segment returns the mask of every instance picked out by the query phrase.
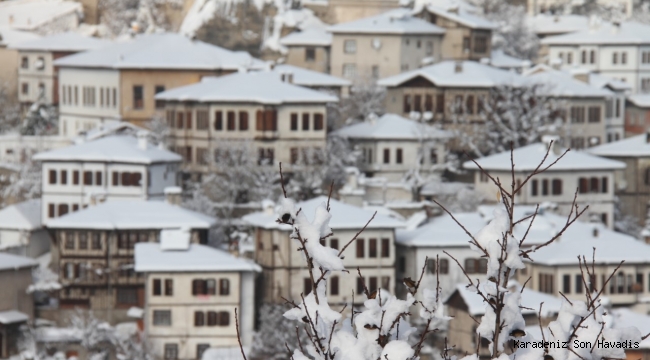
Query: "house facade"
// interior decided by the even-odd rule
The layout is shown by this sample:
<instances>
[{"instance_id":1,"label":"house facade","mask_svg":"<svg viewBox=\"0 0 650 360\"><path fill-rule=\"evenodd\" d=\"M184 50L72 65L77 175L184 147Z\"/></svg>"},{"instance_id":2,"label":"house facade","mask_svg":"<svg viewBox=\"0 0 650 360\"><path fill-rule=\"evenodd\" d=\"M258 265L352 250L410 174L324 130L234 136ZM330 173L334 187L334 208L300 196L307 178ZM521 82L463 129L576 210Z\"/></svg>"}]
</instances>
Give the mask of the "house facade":
<instances>
[{"instance_id":1,"label":"house facade","mask_svg":"<svg viewBox=\"0 0 650 360\"><path fill-rule=\"evenodd\" d=\"M287 48L286 60L286 64L323 73L330 73L330 49L332 41L332 34L321 28L309 28L304 30L291 33L280 40L280 44Z\"/></svg>"},{"instance_id":2,"label":"house facade","mask_svg":"<svg viewBox=\"0 0 650 360\"><path fill-rule=\"evenodd\" d=\"M134 246L139 243L153 243L161 241L161 230L175 230L188 232L188 240L194 244L206 244L208 240L208 230L217 222L212 218L184 209L174 204L171 198L166 201L148 200L135 200L113 201L91 206L87 208L50 221L46 225L53 237L52 254L52 268L58 275L63 288L59 293L59 316L76 308L92 310L98 317L111 323L118 323L128 320L127 310L133 306L144 307L144 278L141 274L134 272Z\"/></svg>"},{"instance_id":3,"label":"house facade","mask_svg":"<svg viewBox=\"0 0 650 360\"><path fill-rule=\"evenodd\" d=\"M49 233L42 227L41 218L41 203L40 199L34 199L7 206L0 210L0 251L31 258L36 258L48 252L50 248L51 240Z\"/></svg>"},{"instance_id":4,"label":"house facade","mask_svg":"<svg viewBox=\"0 0 650 360\"><path fill-rule=\"evenodd\" d=\"M426 59L440 59L442 52L441 44L445 29L412 16L408 9L396 9L374 16L346 23L342 23L329 27L328 31L332 34L330 70L331 75L351 80L371 81L410 70L419 68Z\"/></svg>"},{"instance_id":5,"label":"house facade","mask_svg":"<svg viewBox=\"0 0 650 360\"><path fill-rule=\"evenodd\" d=\"M289 299L300 298L301 293L306 294L311 291L311 282L302 253L298 251L299 243L289 238L292 230L290 226L276 223L278 216L272 207L268 207L263 212L246 215L242 219L254 229L255 247L255 262L262 267L262 277L259 282L263 291L260 296L263 302L282 302L282 297ZM403 222L378 213L356 241L347 248L342 265L351 270L359 267L367 287L371 291L382 288L393 294L398 285L395 278L395 229L403 226ZM320 243L324 246L340 250L358 233L373 215L371 211L330 199L329 203L332 217L329 223L334 235ZM341 307L352 302L352 290L357 294L363 293L363 285L356 272L333 274L328 280L328 301ZM319 197L296 204L311 219L317 207L327 202L327 197ZM365 297L357 295L353 298L355 305L364 303Z\"/></svg>"},{"instance_id":6,"label":"house facade","mask_svg":"<svg viewBox=\"0 0 650 360\"><path fill-rule=\"evenodd\" d=\"M165 196L164 191L166 187L177 186L177 174L182 158L178 155L151 145L143 134L138 138L126 135L118 135L110 136L72 146L36 154L33 159L42 163L42 221L46 225L53 219L104 201L161 199Z\"/></svg>"},{"instance_id":7,"label":"house facade","mask_svg":"<svg viewBox=\"0 0 650 360\"><path fill-rule=\"evenodd\" d=\"M190 244L188 237L180 238L178 233L165 235L164 229L160 244L148 243L137 244L135 248L135 271L143 274L145 286L145 333L152 346L154 355L161 359L177 359L181 360L200 359L205 351L210 348L233 348L239 346L235 321L239 323L242 345L248 347L252 345L252 338L255 315L255 274L260 271L260 267L249 260L240 259L221 250L198 244ZM234 308L238 309L236 319ZM167 236L172 241L165 241Z\"/></svg>"},{"instance_id":8,"label":"house facade","mask_svg":"<svg viewBox=\"0 0 650 360\"><path fill-rule=\"evenodd\" d=\"M134 39L99 49L69 56L55 61L54 65L59 68L60 117L59 124L59 134L66 136L74 136L82 131L91 129L109 120L125 120L138 125L145 125L155 115L159 106L153 98L156 94L169 89L199 82L203 76L217 76L237 71L241 68L252 68L261 67L262 63L244 52L233 52L213 45L192 40L178 34L164 33L158 34L137 35Z\"/></svg>"},{"instance_id":9,"label":"house facade","mask_svg":"<svg viewBox=\"0 0 650 360\"><path fill-rule=\"evenodd\" d=\"M281 162L294 165L304 151L317 148L322 149L326 141L327 104L338 102L337 97L318 91L294 85L289 82L293 75L265 71L233 74L217 78L206 78L201 83L167 91L155 96L163 104L167 123L171 131L171 143L174 150L183 156L185 169L194 172L205 172L215 169L213 161L229 143L251 144L260 164L272 165Z\"/></svg>"},{"instance_id":10,"label":"house facade","mask_svg":"<svg viewBox=\"0 0 650 360\"><path fill-rule=\"evenodd\" d=\"M2 341L0 344L0 357L7 358L20 354L21 326L27 322L34 319L34 303L32 294L27 292L27 288L33 283L32 270L39 265L35 260L26 257L3 253L0 253L0 285L3 289L0 299L0 334Z\"/></svg>"},{"instance_id":11,"label":"house facade","mask_svg":"<svg viewBox=\"0 0 650 360\"><path fill-rule=\"evenodd\" d=\"M627 97L626 106L624 132L625 130L625 137L629 137L646 133L647 130L650 129L650 95L640 95L631 95Z\"/></svg>"},{"instance_id":12,"label":"house facade","mask_svg":"<svg viewBox=\"0 0 650 360\"><path fill-rule=\"evenodd\" d=\"M536 176L524 185L517 197L517 204L534 205L544 202L551 202L555 204L559 214L568 215L572 210L572 205L576 189L578 190L576 203L581 207L589 206L587 212L581 217L581 221L599 221L609 228L613 228L615 201L616 172L625 169L625 163L600 157L579 151L572 150L567 152L557 163L543 173ZM515 181L520 182L538 166L549 148L551 138L546 138L547 143L536 143L515 149L512 153L515 164ZM477 159L477 163L494 178L511 179L510 151L500 153ZM497 188L482 171L481 172L473 161L464 162L465 169L473 171L475 188L488 199L496 199ZM547 166L564 154L566 150L554 142L545 161L543 166Z\"/></svg>"}]
</instances>

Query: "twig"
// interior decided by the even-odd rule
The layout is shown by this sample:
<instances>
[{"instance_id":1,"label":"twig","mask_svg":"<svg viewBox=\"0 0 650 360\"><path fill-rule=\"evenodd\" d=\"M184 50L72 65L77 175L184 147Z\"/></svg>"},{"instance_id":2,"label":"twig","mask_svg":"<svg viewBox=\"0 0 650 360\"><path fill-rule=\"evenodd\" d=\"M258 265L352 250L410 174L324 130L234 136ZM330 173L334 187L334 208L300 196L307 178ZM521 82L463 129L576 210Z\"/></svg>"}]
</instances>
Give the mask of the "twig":
<instances>
[{"instance_id":1,"label":"twig","mask_svg":"<svg viewBox=\"0 0 650 360\"><path fill-rule=\"evenodd\" d=\"M360 234L364 231L369 224L375 217L377 213L377 211L375 211L373 215L370 219L363 227L359 232L357 232L353 238L339 251L338 256L340 257L341 255L350 244L355 241Z\"/></svg>"},{"instance_id":2,"label":"twig","mask_svg":"<svg viewBox=\"0 0 650 360\"><path fill-rule=\"evenodd\" d=\"M287 193L285 188L285 184L283 176L282 166L282 162L279 162L279 169L281 180L281 187L283 192L284 198L287 198Z\"/></svg>"},{"instance_id":3,"label":"twig","mask_svg":"<svg viewBox=\"0 0 650 360\"><path fill-rule=\"evenodd\" d=\"M236 329L237 337L240 349L244 360L247 360L247 358L245 354L241 340L240 331L239 332L238 315L237 308L235 308L235 315Z\"/></svg>"}]
</instances>

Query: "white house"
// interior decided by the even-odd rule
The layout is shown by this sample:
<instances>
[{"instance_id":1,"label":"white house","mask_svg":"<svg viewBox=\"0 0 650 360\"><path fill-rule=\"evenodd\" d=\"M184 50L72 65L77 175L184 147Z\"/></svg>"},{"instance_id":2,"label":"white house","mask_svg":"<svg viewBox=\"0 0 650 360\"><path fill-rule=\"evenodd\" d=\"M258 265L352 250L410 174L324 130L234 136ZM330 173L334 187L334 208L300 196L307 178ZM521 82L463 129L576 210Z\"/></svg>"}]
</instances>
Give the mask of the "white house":
<instances>
[{"instance_id":1,"label":"white house","mask_svg":"<svg viewBox=\"0 0 650 360\"><path fill-rule=\"evenodd\" d=\"M35 199L8 206L0 210L0 251L11 253L32 258L38 257L49 251L51 239L47 230L42 227L41 218L41 199Z\"/></svg>"},{"instance_id":2,"label":"white house","mask_svg":"<svg viewBox=\"0 0 650 360\"><path fill-rule=\"evenodd\" d=\"M330 73L330 48L332 41L332 34L320 27L312 27L299 31L295 31L287 35L280 39L280 44L287 48L286 61L287 64L319 72L326 73Z\"/></svg>"},{"instance_id":3,"label":"white house","mask_svg":"<svg viewBox=\"0 0 650 360\"><path fill-rule=\"evenodd\" d=\"M445 142L451 137L450 133L423 122L411 120L395 114L385 114L379 117L370 115L364 122L353 124L337 130L334 134L347 139L362 155L360 169L369 177L384 177L391 181L400 181L408 171L419 169L425 173L430 173L437 169L441 173L446 156Z\"/></svg>"},{"instance_id":4,"label":"white house","mask_svg":"<svg viewBox=\"0 0 650 360\"><path fill-rule=\"evenodd\" d=\"M311 291L311 282L302 253L296 250L300 247L298 242L289 238L292 227L275 222L279 216L272 207L267 207L264 211L243 216L243 220L255 229L255 261L262 267L263 299L267 302L281 302L281 296L290 299L299 299L301 292L305 294ZM393 293L397 283L395 279L395 229L405 226L402 221L378 213L357 240L347 248L344 254L343 264L351 273L337 273L329 278L328 291L328 298L331 304L341 305L352 302L352 290L357 294L363 293L363 287L357 273L351 270L359 267L370 291L382 288ZM324 240L321 244L336 249L341 249L360 231L373 215L373 211L367 210L332 199L329 203L332 216L329 223L334 235ZM318 206L327 203L327 197L322 196L296 204L308 218L312 219ZM356 295L354 299L355 304L362 304L366 297Z\"/></svg>"},{"instance_id":5,"label":"white house","mask_svg":"<svg viewBox=\"0 0 650 360\"><path fill-rule=\"evenodd\" d=\"M0 14L6 15L0 18L0 27L9 27L18 30L28 31L42 34L54 31L62 31L71 30L77 28L83 17L83 7L81 3L76 1L62 0L18 0L14 1L0 2Z\"/></svg>"},{"instance_id":6,"label":"white house","mask_svg":"<svg viewBox=\"0 0 650 360\"><path fill-rule=\"evenodd\" d=\"M19 43L11 47L18 50L20 59L20 64L18 71L19 100L24 109L36 102L58 105L59 101L58 76L58 69L54 67L53 63L56 59L76 53L100 48L111 44L109 41L86 36L72 32L67 32L47 36L40 39Z\"/></svg>"},{"instance_id":7,"label":"white house","mask_svg":"<svg viewBox=\"0 0 650 360\"><path fill-rule=\"evenodd\" d=\"M140 133L139 138L123 135L107 136L96 140L33 155L33 159L42 162L42 215L43 223L47 225L49 220L102 201L143 199L161 199L164 195L164 188L177 185L177 173L181 160L181 156L150 144L144 135Z\"/></svg>"},{"instance_id":8,"label":"white house","mask_svg":"<svg viewBox=\"0 0 650 360\"><path fill-rule=\"evenodd\" d=\"M189 233L177 230L162 230L161 235L161 243L140 243L135 246L135 272L144 273L145 291L145 332L151 344L154 355L162 359L177 359L182 360L201 359L204 351L210 348L230 348L238 346L237 332L235 325L235 309L237 309L239 328L243 347L251 347L255 314L255 273L262 269L250 260L238 258L224 251L198 244L190 244Z\"/></svg>"},{"instance_id":9,"label":"white house","mask_svg":"<svg viewBox=\"0 0 650 360\"><path fill-rule=\"evenodd\" d=\"M549 47L549 62L560 62L563 69L579 66L612 78L621 80L630 84L634 93L641 93L650 92L650 26L632 22L625 22L621 23L608 23L592 24L589 28L571 33L544 38L541 43Z\"/></svg>"},{"instance_id":10,"label":"white house","mask_svg":"<svg viewBox=\"0 0 650 360\"><path fill-rule=\"evenodd\" d=\"M555 164L545 172L536 176L524 185L516 200L519 205L534 205L544 202L556 203L560 214L569 214L575 192L578 191L577 204L583 207L589 204L589 208L582 220L598 219L611 228L613 227L615 194L614 195L615 171L625 169L625 163L596 156L576 150L570 150ZM519 183L539 165L547 152L549 138L545 138L546 143L536 143L515 149L512 153L515 165L515 180ZM477 163L492 176L507 180L508 185L511 177L511 151L500 153L477 159ZM463 163L464 168L474 171L475 189L480 192L488 199L496 199L497 187L478 168L473 161ZM548 166L566 151L555 142L542 166Z\"/></svg>"},{"instance_id":11,"label":"white house","mask_svg":"<svg viewBox=\"0 0 650 360\"><path fill-rule=\"evenodd\" d=\"M352 82L348 80L320 72L303 68L298 66L282 64L274 66L272 71L281 74L281 76L290 77L290 82L296 85L318 90L334 93L338 96L347 96L349 92Z\"/></svg>"}]
</instances>

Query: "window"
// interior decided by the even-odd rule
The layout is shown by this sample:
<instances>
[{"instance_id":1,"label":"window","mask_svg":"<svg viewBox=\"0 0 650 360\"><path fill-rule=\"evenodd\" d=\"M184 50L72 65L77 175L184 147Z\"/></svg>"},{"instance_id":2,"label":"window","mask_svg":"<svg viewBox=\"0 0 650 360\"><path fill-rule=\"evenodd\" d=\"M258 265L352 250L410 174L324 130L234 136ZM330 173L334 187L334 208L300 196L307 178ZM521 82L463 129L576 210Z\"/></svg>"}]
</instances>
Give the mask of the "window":
<instances>
[{"instance_id":1,"label":"window","mask_svg":"<svg viewBox=\"0 0 650 360\"><path fill-rule=\"evenodd\" d=\"M390 239L386 238L382 238L381 241L381 256L382 258L386 258L390 257ZM337 245L337 250L338 248L338 243Z\"/></svg>"},{"instance_id":2,"label":"window","mask_svg":"<svg viewBox=\"0 0 650 360\"><path fill-rule=\"evenodd\" d=\"M439 94L437 95L436 96L436 112L439 113L443 113L444 111L445 101L444 96L443 94Z\"/></svg>"},{"instance_id":3,"label":"window","mask_svg":"<svg viewBox=\"0 0 650 360\"><path fill-rule=\"evenodd\" d=\"M607 177L603 177L601 180L601 192L603 193L607 193L608 191L608 179Z\"/></svg>"},{"instance_id":4,"label":"window","mask_svg":"<svg viewBox=\"0 0 650 360\"><path fill-rule=\"evenodd\" d=\"M26 69L30 68L29 67L29 58L27 56L23 56L21 59L21 68Z\"/></svg>"},{"instance_id":5,"label":"window","mask_svg":"<svg viewBox=\"0 0 650 360\"><path fill-rule=\"evenodd\" d=\"M235 131L236 129L236 115L234 111L228 111L227 114L227 130L230 131Z\"/></svg>"},{"instance_id":6,"label":"window","mask_svg":"<svg viewBox=\"0 0 650 360\"><path fill-rule=\"evenodd\" d=\"M339 280L338 276L334 276L330 278L330 295L339 295Z\"/></svg>"},{"instance_id":7,"label":"window","mask_svg":"<svg viewBox=\"0 0 650 360\"><path fill-rule=\"evenodd\" d=\"M310 117L309 113L303 113L302 116L302 130L309 130L310 121Z\"/></svg>"},{"instance_id":8,"label":"window","mask_svg":"<svg viewBox=\"0 0 650 360\"><path fill-rule=\"evenodd\" d=\"M291 113L290 116L290 127L291 131L297 131L298 129L298 114L296 113Z\"/></svg>"},{"instance_id":9,"label":"window","mask_svg":"<svg viewBox=\"0 0 650 360\"><path fill-rule=\"evenodd\" d=\"M165 91L165 86L161 85L156 85L154 89L154 94L158 94ZM164 101L160 100L156 100L155 103L155 107L158 109L164 108Z\"/></svg>"},{"instance_id":10,"label":"window","mask_svg":"<svg viewBox=\"0 0 650 360\"><path fill-rule=\"evenodd\" d=\"M568 54L567 52L567 64L572 64L573 53L569 52Z\"/></svg>"},{"instance_id":11,"label":"window","mask_svg":"<svg viewBox=\"0 0 650 360\"><path fill-rule=\"evenodd\" d=\"M390 149L386 148L383 151L383 163L385 164L389 164L390 162Z\"/></svg>"},{"instance_id":12,"label":"window","mask_svg":"<svg viewBox=\"0 0 650 360\"><path fill-rule=\"evenodd\" d=\"M483 36L475 36L474 41L474 52L479 54L483 54L487 52L488 45L488 41L487 37Z\"/></svg>"},{"instance_id":13,"label":"window","mask_svg":"<svg viewBox=\"0 0 650 360\"><path fill-rule=\"evenodd\" d=\"M259 165L266 164L264 165L269 165L274 163L274 149L272 148L258 148L258 163Z\"/></svg>"},{"instance_id":14,"label":"window","mask_svg":"<svg viewBox=\"0 0 650 360\"><path fill-rule=\"evenodd\" d=\"M249 128L248 116L248 112L244 111L240 111L239 114L239 130L242 131L247 131Z\"/></svg>"},{"instance_id":15,"label":"window","mask_svg":"<svg viewBox=\"0 0 650 360\"><path fill-rule=\"evenodd\" d=\"M219 131L223 130L223 115L222 111L215 111L215 119L214 128Z\"/></svg>"},{"instance_id":16,"label":"window","mask_svg":"<svg viewBox=\"0 0 650 360\"><path fill-rule=\"evenodd\" d=\"M599 179L595 177L591 177L590 180L589 185L590 183L589 192L594 193L598 193L599 191Z\"/></svg>"},{"instance_id":17,"label":"window","mask_svg":"<svg viewBox=\"0 0 650 360\"><path fill-rule=\"evenodd\" d=\"M293 147L295 148L290 148L290 163L293 164L298 164L299 152L298 148L297 148Z\"/></svg>"},{"instance_id":18,"label":"window","mask_svg":"<svg viewBox=\"0 0 650 360\"><path fill-rule=\"evenodd\" d=\"M87 233L80 233L79 236L79 249L83 250L87 250L88 248L88 237Z\"/></svg>"},{"instance_id":19,"label":"window","mask_svg":"<svg viewBox=\"0 0 650 360\"><path fill-rule=\"evenodd\" d=\"M83 176L84 181L84 185L93 185L93 176L92 171L84 171Z\"/></svg>"},{"instance_id":20,"label":"window","mask_svg":"<svg viewBox=\"0 0 650 360\"><path fill-rule=\"evenodd\" d=\"M474 259L466 259L465 262L465 267L464 265L465 270L468 274L472 274L476 273L477 269L476 268L476 260Z\"/></svg>"},{"instance_id":21,"label":"window","mask_svg":"<svg viewBox=\"0 0 650 360\"><path fill-rule=\"evenodd\" d=\"M378 65L372 65L371 70L371 77L374 79L379 79L380 77L380 69Z\"/></svg>"},{"instance_id":22,"label":"window","mask_svg":"<svg viewBox=\"0 0 650 360\"><path fill-rule=\"evenodd\" d=\"M113 88L113 90L112 95L113 95L112 99L112 103L113 107L116 107L117 105L117 93L116 88ZM75 92L75 96L76 98L76 94Z\"/></svg>"},{"instance_id":23,"label":"window","mask_svg":"<svg viewBox=\"0 0 650 360\"><path fill-rule=\"evenodd\" d=\"M317 131L323 130L324 126L324 118L323 114L319 113L315 113L317 114L314 114L314 130Z\"/></svg>"},{"instance_id":24,"label":"window","mask_svg":"<svg viewBox=\"0 0 650 360\"><path fill-rule=\"evenodd\" d=\"M210 348L210 344L197 344L196 349L196 359L200 360L201 359L202 359L203 354L206 350Z\"/></svg>"},{"instance_id":25,"label":"window","mask_svg":"<svg viewBox=\"0 0 650 360\"><path fill-rule=\"evenodd\" d=\"M591 123L596 123L600 122L601 118L601 107L599 106L593 106L588 108L588 121Z\"/></svg>"},{"instance_id":26,"label":"window","mask_svg":"<svg viewBox=\"0 0 650 360\"><path fill-rule=\"evenodd\" d=\"M117 298L117 303L120 304L137 305L138 303L137 289L133 288L119 288L118 287L116 296Z\"/></svg>"},{"instance_id":27,"label":"window","mask_svg":"<svg viewBox=\"0 0 650 360\"><path fill-rule=\"evenodd\" d=\"M621 57L621 64L626 64L627 62L627 52L622 52Z\"/></svg>"},{"instance_id":28,"label":"window","mask_svg":"<svg viewBox=\"0 0 650 360\"><path fill-rule=\"evenodd\" d=\"M277 131L277 113L275 109L265 109L264 111L258 110L256 114L256 131Z\"/></svg>"},{"instance_id":29,"label":"window","mask_svg":"<svg viewBox=\"0 0 650 360\"><path fill-rule=\"evenodd\" d=\"M436 272L436 260L432 258L426 260L426 268L428 273L433 274L437 273Z\"/></svg>"},{"instance_id":30,"label":"window","mask_svg":"<svg viewBox=\"0 0 650 360\"><path fill-rule=\"evenodd\" d=\"M230 294L230 284L228 279L220 279L219 282L219 295L222 296L226 296Z\"/></svg>"},{"instance_id":31,"label":"window","mask_svg":"<svg viewBox=\"0 0 650 360\"><path fill-rule=\"evenodd\" d=\"M410 113L412 109L412 99L411 95L405 94L403 97L403 112L406 113Z\"/></svg>"},{"instance_id":32,"label":"window","mask_svg":"<svg viewBox=\"0 0 650 360\"><path fill-rule=\"evenodd\" d=\"M357 71L356 64L343 64L343 68L342 73L343 77L348 79L352 79L356 77Z\"/></svg>"},{"instance_id":33,"label":"window","mask_svg":"<svg viewBox=\"0 0 650 360\"><path fill-rule=\"evenodd\" d=\"M305 51L305 61L307 62L311 62L315 61L316 57L316 53L315 48L306 48Z\"/></svg>"},{"instance_id":34,"label":"window","mask_svg":"<svg viewBox=\"0 0 650 360\"><path fill-rule=\"evenodd\" d=\"M562 195L562 180L560 179L553 179L552 182L552 195Z\"/></svg>"},{"instance_id":35,"label":"window","mask_svg":"<svg viewBox=\"0 0 650 360\"><path fill-rule=\"evenodd\" d=\"M101 240L100 235L99 233L93 233L91 237L91 248L94 250L101 250L102 248Z\"/></svg>"},{"instance_id":36,"label":"window","mask_svg":"<svg viewBox=\"0 0 650 360\"><path fill-rule=\"evenodd\" d=\"M579 185L579 193L588 193L589 191L589 182L587 178L580 178L578 179Z\"/></svg>"},{"instance_id":37,"label":"window","mask_svg":"<svg viewBox=\"0 0 650 360\"><path fill-rule=\"evenodd\" d=\"M187 111L186 114L186 129L192 129L192 111Z\"/></svg>"},{"instance_id":38,"label":"window","mask_svg":"<svg viewBox=\"0 0 650 360\"><path fill-rule=\"evenodd\" d=\"M403 160L403 150L401 148L397 148L399 149L396 149L396 163L398 164L402 164Z\"/></svg>"},{"instance_id":39,"label":"window","mask_svg":"<svg viewBox=\"0 0 650 360\"><path fill-rule=\"evenodd\" d=\"M310 278L304 278L303 281L303 294L306 295L312 292L312 283Z\"/></svg>"},{"instance_id":40,"label":"window","mask_svg":"<svg viewBox=\"0 0 650 360\"><path fill-rule=\"evenodd\" d=\"M426 55L428 56L433 55L433 41L427 41L425 47Z\"/></svg>"},{"instance_id":41,"label":"window","mask_svg":"<svg viewBox=\"0 0 650 360\"><path fill-rule=\"evenodd\" d=\"M373 238L370 238L368 244L368 257L371 258L376 258L377 256L377 239Z\"/></svg>"},{"instance_id":42,"label":"window","mask_svg":"<svg viewBox=\"0 0 650 360\"><path fill-rule=\"evenodd\" d=\"M428 112L432 112L433 110L433 99L432 95L426 94L425 96L424 107L424 111Z\"/></svg>"},{"instance_id":43,"label":"window","mask_svg":"<svg viewBox=\"0 0 650 360\"><path fill-rule=\"evenodd\" d=\"M356 53L356 40L355 40L347 39L349 40L344 40L344 53L348 54L352 54Z\"/></svg>"},{"instance_id":44,"label":"window","mask_svg":"<svg viewBox=\"0 0 650 360\"><path fill-rule=\"evenodd\" d=\"M430 149L430 163L433 164L437 164L438 162L438 158L437 151L435 148L431 148L433 149Z\"/></svg>"},{"instance_id":45,"label":"window","mask_svg":"<svg viewBox=\"0 0 650 360\"><path fill-rule=\"evenodd\" d=\"M143 109L144 106L143 101L143 86L141 85L134 85L133 88L133 108L136 109Z\"/></svg>"},{"instance_id":46,"label":"window","mask_svg":"<svg viewBox=\"0 0 650 360\"><path fill-rule=\"evenodd\" d=\"M356 293L359 294L363 294L364 292L364 282L363 278L359 277L357 277L356 280Z\"/></svg>"},{"instance_id":47,"label":"window","mask_svg":"<svg viewBox=\"0 0 650 360\"><path fill-rule=\"evenodd\" d=\"M466 106L465 106L467 114L473 114L474 112L474 96L472 95L468 95L466 98Z\"/></svg>"},{"instance_id":48,"label":"window","mask_svg":"<svg viewBox=\"0 0 650 360\"><path fill-rule=\"evenodd\" d=\"M154 296L160 296L162 293L161 283L161 279L153 279L152 294Z\"/></svg>"},{"instance_id":49,"label":"window","mask_svg":"<svg viewBox=\"0 0 650 360\"><path fill-rule=\"evenodd\" d=\"M173 280L171 279L165 279L165 296L173 296Z\"/></svg>"},{"instance_id":50,"label":"window","mask_svg":"<svg viewBox=\"0 0 650 360\"><path fill-rule=\"evenodd\" d=\"M208 120L209 115L208 111L204 110L197 110L196 114L197 116L197 130L207 130L209 126L209 118Z\"/></svg>"},{"instance_id":51,"label":"window","mask_svg":"<svg viewBox=\"0 0 650 360\"><path fill-rule=\"evenodd\" d=\"M69 208L67 204L59 204L58 209L58 216L62 216L68 213L69 212Z\"/></svg>"},{"instance_id":52,"label":"window","mask_svg":"<svg viewBox=\"0 0 650 360\"><path fill-rule=\"evenodd\" d=\"M22 83L21 90L22 94L26 95L29 94L29 84L27 83Z\"/></svg>"},{"instance_id":53,"label":"window","mask_svg":"<svg viewBox=\"0 0 650 360\"><path fill-rule=\"evenodd\" d=\"M618 53L616 52L615 51L612 55L612 64L617 64L618 62Z\"/></svg>"},{"instance_id":54,"label":"window","mask_svg":"<svg viewBox=\"0 0 650 360\"><path fill-rule=\"evenodd\" d=\"M448 259L440 259L439 262L438 267L439 265L439 273L442 274L448 274L449 270L449 263Z\"/></svg>"},{"instance_id":55,"label":"window","mask_svg":"<svg viewBox=\"0 0 650 360\"><path fill-rule=\"evenodd\" d=\"M537 196L538 194L538 180L534 179L531 182L531 196Z\"/></svg>"},{"instance_id":56,"label":"window","mask_svg":"<svg viewBox=\"0 0 650 360\"><path fill-rule=\"evenodd\" d=\"M563 293L565 294L569 294L571 290L571 279L570 275L563 275Z\"/></svg>"},{"instance_id":57,"label":"window","mask_svg":"<svg viewBox=\"0 0 650 360\"><path fill-rule=\"evenodd\" d=\"M545 293L553 293L553 287L554 289L553 282L553 275L551 274L539 274L539 291Z\"/></svg>"},{"instance_id":58,"label":"window","mask_svg":"<svg viewBox=\"0 0 650 360\"><path fill-rule=\"evenodd\" d=\"M591 64L595 64L595 55L596 55L594 50L591 50L590 53L590 62Z\"/></svg>"},{"instance_id":59,"label":"window","mask_svg":"<svg viewBox=\"0 0 650 360\"><path fill-rule=\"evenodd\" d=\"M57 182L57 174L56 170L49 170L49 184L56 184Z\"/></svg>"},{"instance_id":60,"label":"window","mask_svg":"<svg viewBox=\"0 0 650 360\"><path fill-rule=\"evenodd\" d=\"M587 52L586 50L582 50L581 55L581 62L582 64L586 64L587 62Z\"/></svg>"},{"instance_id":61,"label":"window","mask_svg":"<svg viewBox=\"0 0 650 360\"><path fill-rule=\"evenodd\" d=\"M462 47L464 52L469 52L470 48L470 38L468 37L463 37L463 43Z\"/></svg>"},{"instance_id":62,"label":"window","mask_svg":"<svg viewBox=\"0 0 650 360\"><path fill-rule=\"evenodd\" d=\"M549 183L547 179L543 179L542 182L542 194L543 196L547 196L548 195L549 191L548 187Z\"/></svg>"},{"instance_id":63,"label":"window","mask_svg":"<svg viewBox=\"0 0 650 360\"><path fill-rule=\"evenodd\" d=\"M372 292L378 289L378 281L377 277L373 276L369 277L369 291Z\"/></svg>"},{"instance_id":64,"label":"window","mask_svg":"<svg viewBox=\"0 0 650 360\"><path fill-rule=\"evenodd\" d=\"M65 234L65 241L64 245L65 249L70 250L76 249L75 248L75 244L74 235L72 232L68 232L66 233Z\"/></svg>"},{"instance_id":65,"label":"window","mask_svg":"<svg viewBox=\"0 0 650 360\"><path fill-rule=\"evenodd\" d=\"M583 107L571 107L570 109L570 113L571 121L574 123L584 123L585 117L585 108Z\"/></svg>"},{"instance_id":66,"label":"window","mask_svg":"<svg viewBox=\"0 0 650 360\"><path fill-rule=\"evenodd\" d=\"M194 314L194 326L196 327L200 327L205 325L205 316L203 312L201 311L195 311Z\"/></svg>"},{"instance_id":67,"label":"window","mask_svg":"<svg viewBox=\"0 0 650 360\"><path fill-rule=\"evenodd\" d=\"M487 259L483 258L476 259L472 258L465 259L465 271L469 274L485 274L487 271ZM448 271L448 262L446 265L446 271Z\"/></svg>"},{"instance_id":68,"label":"window","mask_svg":"<svg viewBox=\"0 0 650 360\"><path fill-rule=\"evenodd\" d=\"M356 257L359 258L364 258L365 256L365 243L364 239L357 239L356 242Z\"/></svg>"},{"instance_id":69,"label":"window","mask_svg":"<svg viewBox=\"0 0 650 360\"><path fill-rule=\"evenodd\" d=\"M177 360L178 358L178 348L177 344L165 344L164 347L164 360Z\"/></svg>"},{"instance_id":70,"label":"window","mask_svg":"<svg viewBox=\"0 0 650 360\"><path fill-rule=\"evenodd\" d=\"M577 294L581 294L583 291L583 287L582 276L580 275L575 275L575 293Z\"/></svg>"},{"instance_id":71,"label":"window","mask_svg":"<svg viewBox=\"0 0 650 360\"><path fill-rule=\"evenodd\" d=\"M414 95L414 111L419 112L423 111L422 110L421 104L422 102L422 96L420 95Z\"/></svg>"},{"instance_id":72,"label":"window","mask_svg":"<svg viewBox=\"0 0 650 360\"><path fill-rule=\"evenodd\" d=\"M101 171L96 171L95 174L95 185L101 186L103 182L102 179L103 179L103 175Z\"/></svg>"},{"instance_id":73,"label":"window","mask_svg":"<svg viewBox=\"0 0 650 360\"><path fill-rule=\"evenodd\" d=\"M230 323L230 313L226 311L222 311L218 313L218 325L221 326L228 326Z\"/></svg>"},{"instance_id":74,"label":"window","mask_svg":"<svg viewBox=\"0 0 650 360\"><path fill-rule=\"evenodd\" d=\"M154 310L153 313L153 322L154 326L171 326L172 324L172 314L171 310ZM165 344L165 351L167 347Z\"/></svg>"}]
</instances>

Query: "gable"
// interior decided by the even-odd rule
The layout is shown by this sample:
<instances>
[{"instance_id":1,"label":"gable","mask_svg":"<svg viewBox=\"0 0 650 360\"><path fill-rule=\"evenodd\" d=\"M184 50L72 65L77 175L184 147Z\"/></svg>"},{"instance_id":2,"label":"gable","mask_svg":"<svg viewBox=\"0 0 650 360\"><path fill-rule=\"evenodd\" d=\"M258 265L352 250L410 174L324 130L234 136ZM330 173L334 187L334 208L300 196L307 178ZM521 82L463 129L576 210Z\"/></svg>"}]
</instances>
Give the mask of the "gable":
<instances>
[{"instance_id":1,"label":"gable","mask_svg":"<svg viewBox=\"0 0 650 360\"><path fill-rule=\"evenodd\" d=\"M419 75L399 85L398 87L435 87L435 84L421 75Z\"/></svg>"}]
</instances>

